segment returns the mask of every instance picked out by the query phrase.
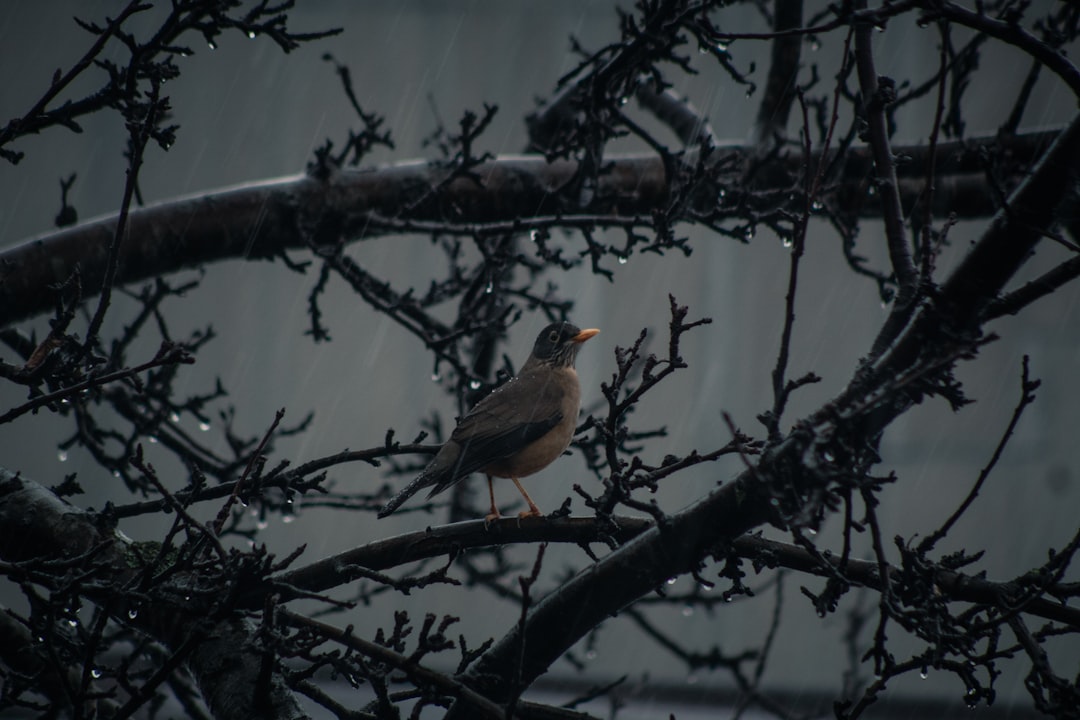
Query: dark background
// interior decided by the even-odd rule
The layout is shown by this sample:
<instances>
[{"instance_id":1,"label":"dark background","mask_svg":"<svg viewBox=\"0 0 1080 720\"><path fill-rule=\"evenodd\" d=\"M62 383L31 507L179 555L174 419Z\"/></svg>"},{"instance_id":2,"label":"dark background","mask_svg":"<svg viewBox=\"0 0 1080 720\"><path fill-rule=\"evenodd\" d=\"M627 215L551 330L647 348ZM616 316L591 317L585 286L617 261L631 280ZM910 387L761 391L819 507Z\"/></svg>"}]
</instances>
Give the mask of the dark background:
<instances>
[{"instance_id":1,"label":"dark background","mask_svg":"<svg viewBox=\"0 0 1080 720\"><path fill-rule=\"evenodd\" d=\"M501 108L480 149L500 154L521 152L526 142L523 118L575 62L568 49L571 32L588 48L618 37L610 2L537 2L326 2L303 4L291 14L296 31L344 26L343 34L284 55L265 38L222 37L219 48L195 47L178 81L165 85L181 130L169 153L151 148L140 178L147 203L302 171L319 143L342 138L354 119L324 51L350 66L363 109L385 114L397 147L375 152L375 163L434 155L421 141L436 126L432 106L448 124L487 101ZM942 401L931 401L901 417L885 434L882 470L895 470L901 480L884 493L881 514L886 536L930 533L955 507L990 454L1019 394L1020 357L1030 353L1032 372L1049 386L1027 414L975 507L949 537L952 546L988 551L980 567L999 580L1044 561L1047 547L1060 546L1076 529L1080 497L1076 410L1080 286L1072 284L1017 318L1000 319L993 327L1003 338L958 372L975 404L954 415ZM178 392L208 389L220 377L237 409L237 428L260 434L280 406L294 422L314 410L310 431L279 445L278 455L299 461L380 444L388 426L409 440L419 431L418 418L435 408L451 419L455 409L414 340L333 281L323 307L334 342L316 345L303 335L311 277L292 273L278 263L232 261L209 267L200 288L169 309L175 333L212 323L219 336L182 375ZM557 277L564 296L575 299L572 321L604 330L578 357L585 406L600 400L599 383L613 373L612 349L630 344L644 326L665 343L669 292L713 324L688 336L682 349L690 367L645 401L636 416L643 425L666 424L669 434L648 448L650 458L714 445L727 434L720 413L725 410L745 429L758 431L755 416L771 404L770 372L779 342L788 253L778 238L763 230L748 245L685 228L692 238L693 256L634 256L609 283L582 270ZM69 199L83 219L117 211L123 187L125 129L115 113L87 117L80 135L59 128L17 143L27 156L19 166L0 165L0 248L49 231L60 205L59 178L79 174ZM815 371L824 381L799 391L788 416L794 419L839 391L886 314L874 286L843 267L836 235L812 225L800 289L791 373ZM0 15L0 118L21 115L47 85L55 68L68 68L90 42L70 16L99 20L117 8L115 2L6 3ZM789 584L779 644L767 672L767 687L810 694L836 690L843 665L842 612L821 621L798 593L798 579ZM76 448L62 457L55 445L70 432L64 421L42 414L0 431L3 464L47 485L76 470L89 495L76 500L87 507L124 497L124 490ZM381 537L441 521L438 517L410 514L377 521L372 517L301 510L293 523L271 523L261 539L281 555L303 541L308 561ZM679 663L626 625L610 624L589 663L599 681L629 672L633 678L704 688L724 685L723 674L688 676ZM660 624L699 645L718 643L727 651L761 642L772 602L738 603L719 612L668 617ZM967 112L969 135L993 134L1028 67L1017 52L997 46L985 54ZM753 125L758 99L705 65L701 76L680 78L677 89L705 111L720 138L746 139ZM399 284L422 283L440 256L426 238L396 236L362 242L349 251L360 263ZM466 635L499 637L515 619L517 608L437 585L407 598L414 607L462 615ZM924 76L936 62L935 34L916 31L909 17L890 25L875 53L879 72L897 77ZM571 483L595 483L577 455L525 482L541 509L552 510L569 494ZM659 493L664 509L675 510L742 468L734 458L681 475ZM1076 110L1066 91L1044 76L1026 115L1028 129L1062 124ZM964 688L932 678L894 680L891 694L959 699ZM930 132L931 113L917 104L900 113L898 142L921 142ZM545 319L527 314L513 330L506 352L519 365ZM333 478L344 487L374 487L385 481L379 470L360 465L335 468ZM834 37L804 56L828 81L839 59ZM945 273L982 224L960 224L952 230L952 246L938 264ZM759 81L767 65L765 44L743 43L731 48L740 68L756 61ZM576 548L549 552L547 582L585 558ZM879 227L867 221L860 239L863 254L881 256ZM394 606L375 605L348 621L385 625ZM724 17L740 31L762 29L759 18L736 8ZM160 531L144 518L120 528L136 539L158 538ZM1018 675L997 684L1002 702L1026 697ZM130 306L118 300L103 334L120 327ZM1024 277L1050 266L1059 253L1048 247ZM10 407L22 397L4 388L0 407ZM514 492L508 486L496 491L507 503Z\"/></svg>"}]
</instances>

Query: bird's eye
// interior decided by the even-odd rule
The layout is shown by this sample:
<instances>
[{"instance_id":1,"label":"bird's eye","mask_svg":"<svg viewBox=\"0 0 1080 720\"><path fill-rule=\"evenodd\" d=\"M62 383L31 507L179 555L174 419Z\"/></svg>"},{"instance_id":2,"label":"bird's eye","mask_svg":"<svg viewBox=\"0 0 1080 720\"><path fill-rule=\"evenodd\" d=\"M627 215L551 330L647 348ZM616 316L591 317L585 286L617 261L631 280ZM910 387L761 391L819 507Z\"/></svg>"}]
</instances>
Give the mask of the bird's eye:
<instances>
[{"instance_id":1,"label":"bird's eye","mask_svg":"<svg viewBox=\"0 0 1080 720\"><path fill-rule=\"evenodd\" d=\"M548 338L551 343L556 343L559 338L559 334L557 331L553 331L549 334Z\"/></svg>"}]
</instances>

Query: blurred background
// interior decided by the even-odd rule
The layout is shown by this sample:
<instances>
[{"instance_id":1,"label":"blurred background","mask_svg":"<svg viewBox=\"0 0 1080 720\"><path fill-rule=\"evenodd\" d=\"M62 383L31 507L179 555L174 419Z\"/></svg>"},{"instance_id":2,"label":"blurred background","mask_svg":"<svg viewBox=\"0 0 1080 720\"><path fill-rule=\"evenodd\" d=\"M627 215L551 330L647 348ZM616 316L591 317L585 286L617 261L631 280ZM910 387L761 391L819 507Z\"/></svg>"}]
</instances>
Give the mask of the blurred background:
<instances>
[{"instance_id":1,"label":"blurred background","mask_svg":"<svg viewBox=\"0 0 1080 720\"><path fill-rule=\"evenodd\" d=\"M302 172L327 137L340 144L355 119L325 51L350 67L362 108L385 115L397 148L376 150L371 163L434 156L421 142L441 118L451 128L464 111L496 103L500 110L478 149L495 153L520 153L526 144L524 117L575 64L570 35L592 50L619 38L615 3L594 0L301 3L291 14L294 32L343 27L343 34L284 55L268 38L222 37L216 49L194 44L179 79L166 85L180 130L172 150L149 149L140 184L147 203ZM1030 354L1032 373L1045 384L975 506L940 549L987 550L978 568L1001 581L1040 563L1076 532L1080 494L1075 440L1080 286L1074 283L1016 317L995 322L991 329L1002 337L957 373L976 403L955 414L939 399L915 408L892 426L884 438L882 471L898 474L880 509L887 538L931 533L956 507L989 457L1019 396L1021 356ZM333 342L315 345L307 336L307 298L316 277L292 272L279 263L233 261L208 267L199 288L165 309L175 336L211 325L219 335L181 375L180 393L209 391L220 378L236 410L237 430L261 435L281 406L294 423L313 410L310 430L280 443L270 465L286 457L298 463L340 451L381 445L388 428L410 441L432 409L452 419L453 401L434 378L430 360L410 335L371 310L335 278L322 305ZM631 423L640 430L665 424L668 436L648 445L646 460L726 444L725 411L747 433L762 432L755 416L772 405L770 375L779 343L789 255L781 240L763 229L747 245L684 227L691 238L692 257L635 255L608 282L582 269L551 277L575 304L571 321L604 331L584 348L577 361L586 409L603 400L598 386L614 373L613 351L649 328L657 352L666 348L669 293L713 323L686 336L682 353L690 366L648 396ZM126 133L119 115L103 112L87 118L79 135L60 128L16 143L27 155L19 165L0 164L0 248L49 231L60 206L60 179L78 173L68 199L83 220L117 211L123 191ZM784 428L837 393L846 383L886 314L874 285L847 270L834 232L812 224L801 279L790 375L813 371L824 379L795 395ZM725 672L689 672L681 662L625 621L613 620L599 632L595 646L578 649L586 672L559 663L542 686L556 697L627 674L640 691L628 717L667 716L674 698L689 704L730 700L732 684ZM54 70L71 66L92 42L71 17L102 22L120 3L48 0L6 4L0 15L0 118L22 115L48 86ZM786 584L779 636L763 684L798 705L836 696L847 660L842 636L847 610L859 602L852 592L837 613L820 620L797 586L820 590L820 581L791 577ZM56 445L72 433L69 421L42 413L0 430L0 463L48 486L74 471L88 494L74 500L86 508L124 500L128 494L76 447L61 453ZM272 522L260 537L279 556L306 542L304 563L382 537L442 522L439 516L404 514L380 521L367 514L302 509L291 523ZM518 608L469 591L440 585L364 608L348 619L370 635L398 606L458 615L471 646L504 633L516 620ZM654 623L703 653L716 644L729 655L762 644L774 603L760 598L706 611L657 614ZM1012 48L988 42L965 109L968 135L991 135L1004 120L1029 64ZM668 77L707 115L720 139L749 139L759 100L702 59L697 75ZM443 257L424 237L384 237L352 245L349 253L367 269L400 287L425 286ZM927 78L937 65L936 33L922 31L908 16L877 35L877 71L898 78ZM576 482L597 493L599 486L575 454L524 483L541 509L557 508ZM894 682L887 696L900 715L930 699L969 716L957 681L931 676ZM737 458L674 476L658 496L663 509L674 512L741 470ZM1024 130L1058 126L1076 113L1075 98L1045 72L1025 115ZM930 100L899 112L897 142L923 142L931 130ZM768 44L740 42L730 48L737 65L761 84L768 66ZM842 36L825 36L803 56L829 82L837 70ZM588 559L577 547L549 551L541 592ZM545 318L526 313L503 349L520 366ZM379 469L358 465L334 467L330 475L343 488L375 488L386 481ZM984 224L960 223L938 265L943 278ZM997 683L999 713L1028 700L1018 665ZM725 30L765 30L755 10L738 6L721 15ZM867 221L858 248L873 261L883 259L879 224ZM120 526L133 539L159 539L159 520L141 517ZM1045 247L1032 261L1023 280L1061 260L1060 248ZM106 323L105 338L128 322L133 305L118 300ZM23 395L1 387L0 409L20 403ZM220 427L179 420L212 439ZM531 564L533 548L513 549L517 561ZM823 548L834 539L835 520L819 536ZM1078 648L1061 648L1073 665L1080 661ZM614 150L641 151L645 148L623 140ZM17 604L11 588L2 587L0 599ZM169 487L183 487L187 476L176 472ZM689 590L691 579L681 578L672 590ZM25 324L44 335L46 320ZM509 503L513 488L496 490ZM574 514L587 512L575 495Z\"/></svg>"}]
</instances>

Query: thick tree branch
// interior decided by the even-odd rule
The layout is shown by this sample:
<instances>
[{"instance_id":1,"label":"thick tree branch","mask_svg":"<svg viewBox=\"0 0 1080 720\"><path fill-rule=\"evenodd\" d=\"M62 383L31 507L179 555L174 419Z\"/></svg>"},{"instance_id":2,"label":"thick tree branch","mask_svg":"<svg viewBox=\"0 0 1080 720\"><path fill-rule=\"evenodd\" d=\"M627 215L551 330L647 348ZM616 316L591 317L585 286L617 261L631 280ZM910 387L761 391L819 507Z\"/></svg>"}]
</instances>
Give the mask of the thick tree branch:
<instances>
[{"instance_id":1,"label":"thick tree branch","mask_svg":"<svg viewBox=\"0 0 1080 720\"><path fill-rule=\"evenodd\" d=\"M915 364L917 358L941 351L947 344L969 342L972 334L979 332L979 315L990 306L1056 220L1056 211L1080 168L1080 118L1076 118L1058 137L1026 180L1009 196L1007 206L998 211L988 228L943 284L933 305L921 308L885 354L859 372L835 405L844 406L863 396L866 387L879 387L889 379L898 377ZM882 406L873 425L879 432L902 409Z\"/></svg>"},{"instance_id":2,"label":"thick tree branch","mask_svg":"<svg viewBox=\"0 0 1080 720\"><path fill-rule=\"evenodd\" d=\"M365 571L384 570L425 559L444 556L463 550L495 545L534 544L539 542L577 544L615 542L622 545L650 530L655 525L651 519L618 516L615 534L592 518L578 517L546 518L506 518L488 523L478 520L439 526L373 542L270 578L270 588L254 588L237 602L253 608L260 606L267 591L277 593L283 601L311 593L322 592L366 576ZM820 563L823 555L797 546L752 535L743 535L732 540L732 548L741 558L765 560L778 566L823 577L831 577ZM955 601L994 603L1006 584L957 572L943 571L937 575L936 582L946 596ZM841 567L851 581L879 590L883 587L878 562L845 558L835 552L828 561L836 570ZM1036 598L1025 607L1025 612L1080 628L1080 610L1048 599Z\"/></svg>"},{"instance_id":3,"label":"thick tree branch","mask_svg":"<svg viewBox=\"0 0 1080 720\"><path fill-rule=\"evenodd\" d=\"M770 67L755 125L755 134L759 145L767 149L776 137L783 137L795 98L803 37L799 35L780 35L772 42ZM773 15L773 26L777 33L801 27L803 22L803 0L775 0Z\"/></svg>"},{"instance_id":4,"label":"thick tree branch","mask_svg":"<svg viewBox=\"0 0 1080 720\"><path fill-rule=\"evenodd\" d=\"M923 0L917 4L924 10L923 20L945 19L971 28L1021 49L1058 76L1080 99L1080 70L1068 60L1066 54L1027 32L1021 24L1017 22L996 19L982 12L973 11L952 2L930 1Z\"/></svg>"},{"instance_id":5,"label":"thick tree branch","mask_svg":"<svg viewBox=\"0 0 1080 720\"><path fill-rule=\"evenodd\" d=\"M311 240L322 243L369 238L416 223L440 223L450 228L471 223L496 223L491 233L505 233L518 218L551 215L570 219L581 213L600 227L606 214L614 227L623 227L628 217L644 216L664 205L667 189L662 159L652 155L612 158L597 190L598 200L585 209L561 196L558 191L573 179L579 164L567 160L548 163L540 156L504 156L475 168L483 184L460 177L435 195L429 191L440 183L448 170L435 163L408 162L372 170L342 171L323 181L302 174L174 200L133 210L128 217L128 240L120 249L115 282L124 284L228 258L273 258L287 249L306 248ZM0 328L51 309L55 303L48 287L64 283L78 266L85 298L100 293L108 250L116 230L117 216L108 216L42 236L0 252ZM1014 178L1036 159L1056 132L1040 132L1005 140L996 137L938 145L937 166L941 171L933 212L941 217L953 211L959 217L985 217L997 209L984 187L982 150L1000 149L1012 161ZM841 181L831 191L854 213L870 217L881 213L877 203L866 198L862 184L873 163L867 150L855 147L845 156ZM901 182L904 203L914 202L921 191L927 157L923 146L895 147L896 154L910 159L897 172L913 182ZM790 174L797 174L805 159L800 154L778 159ZM747 155L741 145L730 144L718 149L717 154ZM969 176L973 182L951 185L950 176ZM465 227L467 234L482 232L484 227Z\"/></svg>"}]
</instances>

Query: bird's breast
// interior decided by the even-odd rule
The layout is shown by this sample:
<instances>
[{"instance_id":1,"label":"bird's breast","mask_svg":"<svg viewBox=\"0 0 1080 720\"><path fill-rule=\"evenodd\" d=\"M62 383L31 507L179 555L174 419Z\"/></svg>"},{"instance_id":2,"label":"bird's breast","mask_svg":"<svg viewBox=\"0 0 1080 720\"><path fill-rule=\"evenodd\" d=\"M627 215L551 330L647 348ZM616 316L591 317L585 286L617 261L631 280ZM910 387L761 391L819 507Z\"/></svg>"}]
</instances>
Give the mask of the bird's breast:
<instances>
[{"instance_id":1,"label":"bird's breast","mask_svg":"<svg viewBox=\"0 0 1080 720\"><path fill-rule=\"evenodd\" d=\"M483 471L495 477L525 477L538 472L556 460L567 449L576 428L580 402L580 388L575 370L571 368L558 368L552 372L552 383L543 389L542 394L552 393L544 400L558 408L562 419L551 430L516 453L486 466Z\"/></svg>"}]
</instances>

